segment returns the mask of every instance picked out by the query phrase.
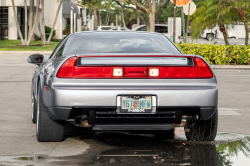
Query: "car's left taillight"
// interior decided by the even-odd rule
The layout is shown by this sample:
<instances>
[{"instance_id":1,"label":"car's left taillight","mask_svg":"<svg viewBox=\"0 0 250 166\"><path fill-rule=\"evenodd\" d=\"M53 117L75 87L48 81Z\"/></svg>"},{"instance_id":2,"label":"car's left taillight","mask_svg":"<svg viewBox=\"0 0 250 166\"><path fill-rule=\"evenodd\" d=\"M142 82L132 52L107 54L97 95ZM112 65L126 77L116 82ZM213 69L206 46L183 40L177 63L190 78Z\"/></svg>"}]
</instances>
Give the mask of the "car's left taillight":
<instances>
[{"instance_id":1,"label":"car's left taillight","mask_svg":"<svg viewBox=\"0 0 250 166\"><path fill-rule=\"evenodd\" d=\"M75 57L71 57L73 58L68 59L61 67L58 72L57 75L58 78L70 78L74 77L75 63L76 65L77 58Z\"/></svg>"},{"instance_id":2,"label":"car's left taillight","mask_svg":"<svg viewBox=\"0 0 250 166\"><path fill-rule=\"evenodd\" d=\"M123 67L116 67L96 66L98 67L92 66L78 66L76 65L77 59L76 57L71 57L73 58L68 59L61 67L58 72L57 75L58 78L123 78Z\"/></svg>"}]
</instances>

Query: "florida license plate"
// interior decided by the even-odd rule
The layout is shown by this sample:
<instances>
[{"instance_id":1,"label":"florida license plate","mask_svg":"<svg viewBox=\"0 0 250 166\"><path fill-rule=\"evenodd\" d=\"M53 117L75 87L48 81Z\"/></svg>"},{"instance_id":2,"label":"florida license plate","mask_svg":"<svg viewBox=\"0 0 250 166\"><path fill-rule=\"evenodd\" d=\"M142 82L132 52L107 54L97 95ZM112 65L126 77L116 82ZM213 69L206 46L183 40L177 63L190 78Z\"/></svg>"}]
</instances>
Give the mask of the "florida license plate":
<instances>
[{"instance_id":1,"label":"florida license plate","mask_svg":"<svg viewBox=\"0 0 250 166\"><path fill-rule=\"evenodd\" d=\"M134 113L147 113L152 112L152 97L150 96L122 96L121 99L121 112Z\"/></svg>"}]
</instances>

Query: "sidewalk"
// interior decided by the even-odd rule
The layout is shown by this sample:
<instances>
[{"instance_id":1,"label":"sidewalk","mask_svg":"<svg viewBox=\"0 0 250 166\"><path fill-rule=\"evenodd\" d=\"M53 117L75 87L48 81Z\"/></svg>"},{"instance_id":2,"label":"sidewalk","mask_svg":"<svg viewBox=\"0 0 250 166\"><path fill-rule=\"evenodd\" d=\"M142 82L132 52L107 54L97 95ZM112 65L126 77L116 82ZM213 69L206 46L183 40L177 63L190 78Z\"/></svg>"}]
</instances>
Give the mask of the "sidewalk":
<instances>
[{"instance_id":1,"label":"sidewalk","mask_svg":"<svg viewBox=\"0 0 250 166\"><path fill-rule=\"evenodd\" d=\"M0 51L0 54L31 54L29 55L36 54L44 54L48 55L49 53L49 55L52 54L53 51Z\"/></svg>"},{"instance_id":2,"label":"sidewalk","mask_svg":"<svg viewBox=\"0 0 250 166\"><path fill-rule=\"evenodd\" d=\"M50 55L52 54L52 51L0 51L0 54L31 54L29 55L35 54ZM250 65L212 65L210 66L214 69L250 69Z\"/></svg>"}]
</instances>

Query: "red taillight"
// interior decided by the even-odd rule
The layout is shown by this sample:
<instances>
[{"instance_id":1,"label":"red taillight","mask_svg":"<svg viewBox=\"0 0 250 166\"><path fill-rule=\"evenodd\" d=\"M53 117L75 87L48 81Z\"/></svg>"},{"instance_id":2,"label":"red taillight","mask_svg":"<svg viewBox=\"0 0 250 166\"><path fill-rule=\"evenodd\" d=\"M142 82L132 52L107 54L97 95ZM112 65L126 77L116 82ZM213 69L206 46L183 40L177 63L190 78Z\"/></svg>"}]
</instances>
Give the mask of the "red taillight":
<instances>
[{"instance_id":1,"label":"red taillight","mask_svg":"<svg viewBox=\"0 0 250 166\"><path fill-rule=\"evenodd\" d=\"M57 77L62 78L70 78L74 77L74 73L76 61L78 59L75 57L71 57L73 58L68 59L62 66L58 72L57 75Z\"/></svg>"},{"instance_id":2,"label":"red taillight","mask_svg":"<svg viewBox=\"0 0 250 166\"><path fill-rule=\"evenodd\" d=\"M75 67L75 76L73 77L79 78L84 77L91 78L95 77L93 78L112 78L113 76L113 67Z\"/></svg>"},{"instance_id":3,"label":"red taillight","mask_svg":"<svg viewBox=\"0 0 250 166\"><path fill-rule=\"evenodd\" d=\"M177 79L184 78L182 79L189 78L212 78L213 76L212 72L209 67L202 59L198 58L194 58L194 66L176 66L146 67L110 67L100 66L94 67L76 66L77 57L74 57L67 60L62 66L58 72L57 75L58 78L159 78L179 78Z\"/></svg>"},{"instance_id":4,"label":"red taillight","mask_svg":"<svg viewBox=\"0 0 250 166\"><path fill-rule=\"evenodd\" d=\"M208 66L202 59L198 58L194 58L195 63L197 66L197 77L200 78L212 78L213 76L213 75L209 67Z\"/></svg>"}]
</instances>

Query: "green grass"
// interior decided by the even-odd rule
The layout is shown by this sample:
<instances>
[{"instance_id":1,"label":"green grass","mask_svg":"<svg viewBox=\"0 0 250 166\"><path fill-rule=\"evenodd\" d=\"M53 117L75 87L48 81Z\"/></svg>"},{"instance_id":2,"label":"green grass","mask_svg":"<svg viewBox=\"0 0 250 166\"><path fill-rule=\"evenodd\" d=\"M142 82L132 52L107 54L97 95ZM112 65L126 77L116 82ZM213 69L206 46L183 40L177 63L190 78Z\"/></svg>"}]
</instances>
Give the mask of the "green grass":
<instances>
[{"instance_id":1,"label":"green grass","mask_svg":"<svg viewBox=\"0 0 250 166\"><path fill-rule=\"evenodd\" d=\"M61 40L55 41L51 41L50 44L52 45L41 45L42 41L35 41L30 43L31 46L21 46L21 41L19 40L0 40L0 51L53 51L57 45L58 45Z\"/></svg>"}]
</instances>

